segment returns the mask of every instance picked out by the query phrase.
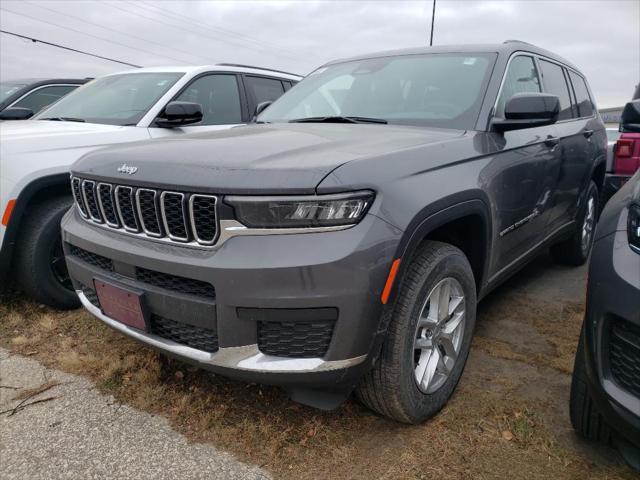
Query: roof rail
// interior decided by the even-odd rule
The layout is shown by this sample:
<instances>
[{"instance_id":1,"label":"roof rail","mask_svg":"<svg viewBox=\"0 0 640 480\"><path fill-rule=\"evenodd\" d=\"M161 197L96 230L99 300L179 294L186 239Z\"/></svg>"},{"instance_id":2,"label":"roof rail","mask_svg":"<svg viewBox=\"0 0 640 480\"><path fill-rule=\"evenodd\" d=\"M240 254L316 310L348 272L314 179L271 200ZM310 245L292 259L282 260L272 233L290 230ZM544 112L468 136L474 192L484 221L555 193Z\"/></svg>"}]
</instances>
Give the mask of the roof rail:
<instances>
[{"instance_id":1,"label":"roof rail","mask_svg":"<svg viewBox=\"0 0 640 480\"><path fill-rule=\"evenodd\" d=\"M294 73L279 70L268 68L248 65L232 63L219 63L215 65L222 66L235 67L244 68L248 68L273 72L302 77L301 75Z\"/></svg>"},{"instance_id":2,"label":"roof rail","mask_svg":"<svg viewBox=\"0 0 640 480\"><path fill-rule=\"evenodd\" d=\"M523 41L516 39L508 39L503 42L503 44L514 43L519 43L528 45L535 46L535 45L528 42Z\"/></svg>"}]
</instances>

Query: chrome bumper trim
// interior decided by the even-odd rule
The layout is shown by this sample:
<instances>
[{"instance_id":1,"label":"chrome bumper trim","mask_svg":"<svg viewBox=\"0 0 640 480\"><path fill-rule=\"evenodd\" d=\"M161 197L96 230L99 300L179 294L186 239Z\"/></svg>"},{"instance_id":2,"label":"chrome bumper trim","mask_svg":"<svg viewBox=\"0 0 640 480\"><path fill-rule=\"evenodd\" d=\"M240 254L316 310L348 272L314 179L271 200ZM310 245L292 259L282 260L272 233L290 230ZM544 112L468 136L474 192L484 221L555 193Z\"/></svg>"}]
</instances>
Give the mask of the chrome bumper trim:
<instances>
[{"instance_id":1,"label":"chrome bumper trim","mask_svg":"<svg viewBox=\"0 0 640 480\"><path fill-rule=\"evenodd\" d=\"M132 328L105 315L87 299L81 290L75 290L85 309L104 323L114 329L148 345L167 352L202 364L254 372L277 373L313 373L341 369L361 364L365 359L367 355L341 360L326 361L321 358L285 358L262 354L259 350L257 344L235 347L220 348L217 353L210 353L185 346L169 340Z\"/></svg>"}]
</instances>

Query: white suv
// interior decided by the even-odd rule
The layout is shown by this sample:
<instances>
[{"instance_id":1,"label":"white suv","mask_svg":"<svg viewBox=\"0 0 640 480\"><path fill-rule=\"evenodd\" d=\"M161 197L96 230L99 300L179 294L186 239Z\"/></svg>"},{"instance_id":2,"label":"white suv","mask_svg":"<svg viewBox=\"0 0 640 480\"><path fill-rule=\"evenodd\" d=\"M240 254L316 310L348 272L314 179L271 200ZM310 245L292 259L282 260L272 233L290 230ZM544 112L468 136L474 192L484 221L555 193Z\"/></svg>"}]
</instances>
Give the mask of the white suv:
<instances>
[{"instance_id":1,"label":"white suv","mask_svg":"<svg viewBox=\"0 0 640 480\"><path fill-rule=\"evenodd\" d=\"M38 302L59 308L74 308L79 304L67 274L60 241L59 227L60 219L72 202L69 184L68 167L83 154L106 145L163 137L170 135L218 130L249 122L256 112L297 83L301 77L284 72L232 64L220 64L216 66L152 68L144 68L109 75L90 82L49 107L32 120L1 122L0 128L0 287L7 286L10 272L15 276L23 290Z\"/></svg>"}]
</instances>

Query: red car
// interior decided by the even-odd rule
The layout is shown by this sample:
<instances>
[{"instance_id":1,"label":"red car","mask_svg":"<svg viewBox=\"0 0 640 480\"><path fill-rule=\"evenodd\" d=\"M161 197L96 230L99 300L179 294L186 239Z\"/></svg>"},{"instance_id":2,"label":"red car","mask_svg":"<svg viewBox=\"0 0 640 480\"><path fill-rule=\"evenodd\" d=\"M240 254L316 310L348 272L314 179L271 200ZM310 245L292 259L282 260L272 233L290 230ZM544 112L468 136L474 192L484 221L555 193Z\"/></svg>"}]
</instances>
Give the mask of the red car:
<instances>
[{"instance_id":1,"label":"red car","mask_svg":"<svg viewBox=\"0 0 640 480\"><path fill-rule=\"evenodd\" d=\"M618 191L621 187L636 171L640 169L640 97L626 104L621 117L620 130L622 132L614 147L613 156L613 172L606 174L605 185L605 192L608 199Z\"/></svg>"}]
</instances>

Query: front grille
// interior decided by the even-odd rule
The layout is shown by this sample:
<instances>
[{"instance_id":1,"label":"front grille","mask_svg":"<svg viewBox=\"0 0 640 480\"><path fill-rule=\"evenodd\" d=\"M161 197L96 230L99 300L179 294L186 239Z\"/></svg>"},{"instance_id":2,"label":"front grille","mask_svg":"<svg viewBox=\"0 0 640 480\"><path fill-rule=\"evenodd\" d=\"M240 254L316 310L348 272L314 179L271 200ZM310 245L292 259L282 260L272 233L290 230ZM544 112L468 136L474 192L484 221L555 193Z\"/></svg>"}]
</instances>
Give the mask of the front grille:
<instances>
[{"instance_id":1,"label":"front grille","mask_svg":"<svg viewBox=\"0 0 640 480\"><path fill-rule=\"evenodd\" d=\"M213 353L218 351L218 338L216 330L207 329L178 322L156 315L151 315L151 333L163 338L185 345L192 348L208 352Z\"/></svg>"},{"instance_id":2,"label":"front grille","mask_svg":"<svg viewBox=\"0 0 640 480\"><path fill-rule=\"evenodd\" d=\"M609 339L609 345L610 365L611 373L614 379L619 386L633 395L640 398L640 327L622 320L617 320L612 323Z\"/></svg>"},{"instance_id":3,"label":"front grille","mask_svg":"<svg viewBox=\"0 0 640 480\"><path fill-rule=\"evenodd\" d=\"M113 271L113 263L111 259L105 257L98 254L93 253L80 248L70 244L70 254L75 257L83 261L101 269L109 271Z\"/></svg>"},{"instance_id":4,"label":"front grille","mask_svg":"<svg viewBox=\"0 0 640 480\"><path fill-rule=\"evenodd\" d=\"M334 325L334 321L325 321L287 322L263 321L258 321L258 346L260 351L265 354L284 357L308 358L317 357L323 357L326 353L332 337Z\"/></svg>"},{"instance_id":5,"label":"front grille","mask_svg":"<svg viewBox=\"0 0 640 480\"><path fill-rule=\"evenodd\" d=\"M128 233L184 244L210 246L215 244L218 234L218 225L216 212L217 196L168 191L100 182L72 176L71 183L76 207L87 221Z\"/></svg>"},{"instance_id":6,"label":"front grille","mask_svg":"<svg viewBox=\"0 0 640 480\"><path fill-rule=\"evenodd\" d=\"M136 267L136 279L142 282L162 288L180 293L189 294L206 298L215 299L215 291L213 286L206 282L151 270L139 267Z\"/></svg>"}]
</instances>

